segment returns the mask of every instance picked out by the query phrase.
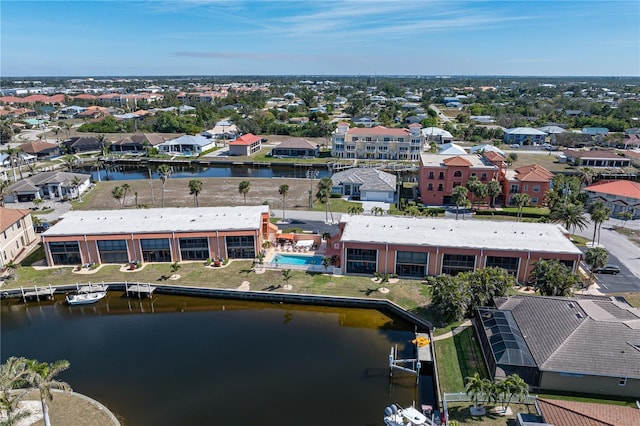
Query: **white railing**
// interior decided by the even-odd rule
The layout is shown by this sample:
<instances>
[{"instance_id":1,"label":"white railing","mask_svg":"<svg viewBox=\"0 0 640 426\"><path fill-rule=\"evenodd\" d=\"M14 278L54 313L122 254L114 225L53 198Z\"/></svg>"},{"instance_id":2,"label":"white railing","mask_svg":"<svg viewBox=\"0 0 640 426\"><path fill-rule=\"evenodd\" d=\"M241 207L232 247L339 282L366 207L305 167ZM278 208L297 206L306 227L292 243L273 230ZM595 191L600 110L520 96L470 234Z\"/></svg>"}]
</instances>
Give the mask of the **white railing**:
<instances>
[{"instance_id":1,"label":"white railing","mask_svg":"<svg viewBox=\"0 0 640 426\"><path fill-rule=\"evenodd\" d=\"M285 270L287 269L303 271L320 272L327 272L331 271L332 267L326 268L322 265L303 265L285 264L281 262L265 262L261 265L266 269L274 269Z\"/></svg>"}]
</instances>

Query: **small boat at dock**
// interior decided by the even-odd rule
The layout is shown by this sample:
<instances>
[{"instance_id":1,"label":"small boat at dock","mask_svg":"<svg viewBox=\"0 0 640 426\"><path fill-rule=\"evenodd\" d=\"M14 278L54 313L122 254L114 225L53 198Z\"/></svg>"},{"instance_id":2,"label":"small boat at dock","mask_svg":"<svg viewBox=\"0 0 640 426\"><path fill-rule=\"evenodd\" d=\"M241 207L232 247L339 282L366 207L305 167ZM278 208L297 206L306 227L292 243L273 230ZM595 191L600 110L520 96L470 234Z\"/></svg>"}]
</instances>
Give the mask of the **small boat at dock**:
<instances>
[{"instance_id":1,"label":"small boat at dock","mask_svg":"<svg viewBox=\"0 0 640 426\"><path fill-rule=\"evenodd\" d=\"M413 406L402 408L396 404L392 404L384 409L384 422L386 426L435 426L440 424L439 419L435 420L430 406L423 406L423 412L421 412ZM431 418L426 417L431 414Z\"/></svg>"},{"instance_id":2,"label":"small boat at dock","mask_svg":"<svg viewBox=\"0 0 640 426\"><path fill-rule=\"evenodd\" d=\"M71 295L66 296L65 300L68 305L81 305L92 304L97 302L102 299L106 296L106 291L96 291L94 292L81 292L77 294Z\"/></svg>"}]
</instances>

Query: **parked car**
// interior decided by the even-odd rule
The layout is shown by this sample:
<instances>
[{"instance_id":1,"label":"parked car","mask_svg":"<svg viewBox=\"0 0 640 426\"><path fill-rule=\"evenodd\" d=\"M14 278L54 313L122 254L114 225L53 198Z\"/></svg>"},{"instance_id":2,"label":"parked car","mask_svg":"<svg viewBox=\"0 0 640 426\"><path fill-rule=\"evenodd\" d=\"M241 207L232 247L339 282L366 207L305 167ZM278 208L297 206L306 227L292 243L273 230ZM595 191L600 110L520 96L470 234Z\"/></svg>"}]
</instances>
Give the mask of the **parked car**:
<instances>
[{"instance_id":1,"label":"parked car","mask_svg":"<svg viewBox=\"0 0 640 426\"><path fill-rule=\"evenodd\" d=\"M594 268L593 271L594 273L611 274L615 274L613 275L620 273L620 269L618 265L610 264L608 264L603 267L599 268Z\"/></svg>"},{"instance_id":2,"label":"parked car","mask_svg":"<svg viewBox=\"0 0 640 426\"><path fill-rule=\"evenodd\" d=\"M510 148L520 148L520 145L518 144L512 144L511 143Z\"/></svg>"}]
</instances>

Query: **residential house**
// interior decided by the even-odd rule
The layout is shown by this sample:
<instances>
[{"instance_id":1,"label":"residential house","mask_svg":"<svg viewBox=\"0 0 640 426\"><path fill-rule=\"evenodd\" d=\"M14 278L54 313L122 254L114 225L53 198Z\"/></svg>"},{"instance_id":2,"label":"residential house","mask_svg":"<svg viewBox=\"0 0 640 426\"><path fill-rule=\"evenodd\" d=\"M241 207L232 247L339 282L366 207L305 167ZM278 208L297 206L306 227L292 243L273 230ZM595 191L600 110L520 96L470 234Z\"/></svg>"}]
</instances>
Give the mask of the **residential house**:
<instances>
[{"instance_id":1,"label":"residential house","mask_svg":"<svg viewBox=\"0 0 640 426\"><path fill-rule=\"evenodd\" d=\"M631 212L634 219L640 218L640 183L627 180L616 180L614 181L600 181L592 185L585 187L584 190L589 199L589 203L598 202L602 202L605 206L611 210L613 217L623 212Z\"/></svg>"},{"instance_id":2,"label":"residential house","mask_svg":"<svg viewBox=\"0 0 640 426\"><path fill-rule=\"evenodd\" d=\"M472 154L446 155L421 153L418 177L420 199L423 204L430 205L443 205L451 203L451 196L455 187L465 185L470 176L476 176L483 184L499 178L500 169L485 157Z\"/></svg>"},{"instance_id":3,"label":"residential house","mask_svg":"<svg viewBox=\"0 0 640 426\"><path fill-rule=\"evenodd\" d=\"M12 209L4 207L0 207L0 269L4 268L9 262L15 261L18 256L32 243L36 240L36 238L30 210L26 209Z\"/></svg>"},{"instance_id":4,"label":"residential house","mask_svg":"<svg viewBox=\"0 0 640 426\"><path fill-rule=\"evenodd\" d=\"M49 159L60 155L60 150L59 145L43 141L34 141L32 142L28 142L21 145L20 148L23 152L31 155L36 157L38 160L43 159Z\"/></svg>"},{"instance_id":5,"label":"residential house","mask_svg":"<svg viewBox=\"0 0 640 426\"><path fill-rule=\"evenodd\" d=\"M68 140L63 141L61 145L66 152L74 154L79 153L96 151L101 152L103 147L103 143L98 137L94 136L81 136L77 137L73 137Z\"/></svg>"},{"instance_id":6,"label":"residential house","mask_svg":"<svg viewBox=\"0 0 640 426\"><path fill-rule=\"evenodd\" d=\"M271 150L271 156L290 157L317 157L319 154L319 145L304 139L298 138L294 138L282 142Z\"/></svg>"},{"instance_id":7,"label":"residential house","mask_svg":"<svg viewBox=\"0 0 640 426\"><path fill-rule=\"evenodd\" d=\"M451 133L445 130L441 129L437 127L429 127L421 129L422 134L426 141L433 142L440 144L448 143L453 141L453 137Z\"/></svg>"},{"instance_id":8,"label":"residential house","mask_svg":"<svg viewBox=\"0 0 640 426\"><path fill-rule=\"evenodd\" d=\"M91 262L124 264L136 259L146 262L176 262L212 259L254 259L265 241L275 241L277 233L277 225L271 224L269 206L179 208L166 208L92 211L72 211L64 215L61 220L41 235L48 266L85 264Z\"/></svg>"},{"instance_id":9,"label":"residential house","mask_svg":"<svg viewBox=\"0 0 640 426\"><path fill-rule=\"evenodd\" d=\"M167 136L162 134L148 133L135 133L112 143L109 148L111 152L144 152L149 148L157 147L158 145L167 141Z\"/></svg>"},{"instance_id":10,"label":"residential house","mask_svg":"<svg viewBox=\"0 0 640 426\"><path fill-rule=\"evenodd\" d=\"M504 151L493 145L489 144L480 144L482 145L477 145L470 148L470 150L469 150L471 154L482 154L488 152L494 152L499 154L504 158L508 157L507 156Z\"/></svg>"},{"instance_id":11,"label":"residential house","mask_svg":"<svg viewBox=\"0 0 640 426\"><path fill-rule=\"evenodd\" d=\"M409 129L403 128L391 128L380 126L368 128L350 128L348 123L340 122L332 136L332 156L339 158L393 160L418 160L424 145L424 137L420 131L421 127L417 124L411 125Z\"/></svg>"},{"instance_id":12,"label":"residential house","mask_svg":"<svg viewBox=\"0 0 640 426\"><path fill-rule=\"evenodd\" d=\"M184 135L174 139L156 145L158 151L172 155L197 156L208 150L212 149L216 146L215 141L201 136Z\"/></svg>"},{"instance_id":13,"label":"residential house","mask_svg":"<svg viewBox=\"0 0 640 426\"><path fill-rule=\"evenodd\" d=\"M248 133L239 137L233 141L229 142L229 156L249 156L261 150L261 146L262 138L251 133Z\"/></svg>"},{"instance_id":14,"label":"residential house","mask_svg":"<svg viewBox=\"0 0 640 426\"><path fill-rule=\"evenodd\" d=\"M47 171L22 179L8 187L8 194L4 196L4 201L9 203L14 202L26 202L31 201L37 198L42 199L57 199L61 200L71 198L76 198L89 189L90 185L91 175L87 174L63 172L64 171Z\"/></svg>"},{"instance_id":15,"label":"residential house","mask_svg":"<svg viewBox=\"0 0 640 426\"><path fill-rule=\"evenodd\" d=\"M440 145L438 154L441 155L467 155L468 153L464 148L457 144L453 143L445 143L445 144Z\"/></svg>"},{"instance_id":16,"label":"residential house","mask_svg":"<svg viewBox=\"0 0 640 426\"><path fill-rule=\"evenodd\" d=\"M640 424L640 410L636 407L624 406L611 404L575 401L570 401L558 399L549 399L537 398L536 402L536 406L545 423L549 425L558 426L574 426L578 425L601 426L636 426ZM545 426L535 423L524 423L528 426Z\"/></svg>"},{"instance_id":17,"label":"residential house","mask_svg":"<svg viewBox=\"0 0 640 426\"><path fill-rule=\"evenodd\" d=\"M514 170L506 170L505 176L503 182L503 194L505 205L511 204L513 195L520 193L528 194L531 205L540 206L544 204L544 195L552 186L553 173L539 165L535 164L521 167Z\"/></svg>"},{"instance_id":18,"label":"residential house","mask_svg":"<svg viewBox=\"0 0 640 426\"><path fill-rule=\"evenodd\" d=\"M570 240L562 227L555 224L477 220L462 220L401 216L349 215L343 214L340 220L339 231L331 248L337 258L336 266L342 274L371 274L375 272L395 274L399 276L423 279L425 276L445 274L454 275L460 272L477 270L492 266L504 268L521 282L526 280L538 259L556 259L566 264L572 271L576 272L583 253Z\"/></svg>"},{"instance_id":19,"label":"residential house","mask_svg":"<svg viewBox=\"0 0 640 426\"><path fill-rule=\"evenodd\" d=\"M584 127L586 128L582 128L581 133L593 136L604 136L608 135L609 131L609 129L600 127Z\"/></svg>"},{"instance_id":20,"label":"residential house","mask_svg":"<svg viewBox=\"0 0 640 426\"><path fill-rule=\"evenodd\" d=\"M631 164L631 160L620 155L612 151L608 151L592 150L588 151L580 150L564 150L563 153L571 164L585 167L606 168L620 168L629 167Z\"/></svg>"},{"instance_id":21,"label":"residential house","mask_svg":"<svg viewBox=\"0 0 640 426\"><path fill-rule=\"evenodd\" d=\"M378 169L368 168L353 168L335 173L331 176L333 185L332 192L341 194L352 199L366 201L377 201L389 203L395 202L396 198L396 176Z\"/></svg>"},{"instance_id":22,"label":"residential house","mask_svg":"<svg viewBox=\"0 0 640 426\"><path fill-rule=\"evenodd\" d=\"M557 297L521 295L507 298L494 298L495 308L479 307L474 323L485 360L492 378L502 378L515 373L531 386L542 391L580 393L605 396L636 397L640 394L640 311L620 299L594 296L584 297Z\"/></svg>"},{"instance_id":23,"label":"residential house","mask_svg":"<svg viewBox=\"0 0 640 426\"><path fill-rule=\"evenodd\" d=\"M236 138L239 132L237 126L228 120L221 120L216 123L213 129L210 129L202 132L201 135L207 138L215 139L232 140Z\"/></svg>"},{"instance_id":24,"label":"residential house","mask_svg":"<svg viewBox=\"0 0 640 426\"><path fill-rule=\"evenodd\" d=\"M533 128L523 127L518 127L504 130L503 137L503 142L508 145L514 144L523 145L540 145L546 142L546 137L548 135L544 132Z\"/></svg>"}]
</instances>

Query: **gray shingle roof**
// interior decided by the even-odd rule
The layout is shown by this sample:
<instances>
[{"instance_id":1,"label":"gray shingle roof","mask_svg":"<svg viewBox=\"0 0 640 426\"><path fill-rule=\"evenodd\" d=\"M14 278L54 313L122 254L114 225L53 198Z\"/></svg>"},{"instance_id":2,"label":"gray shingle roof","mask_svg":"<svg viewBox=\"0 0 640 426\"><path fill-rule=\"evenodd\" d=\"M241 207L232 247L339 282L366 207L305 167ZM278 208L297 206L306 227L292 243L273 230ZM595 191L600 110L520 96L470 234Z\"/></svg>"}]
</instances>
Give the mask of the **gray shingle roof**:
<instances>
[{"instance_id":1,"label":"gray shingle roof","mask_svg":"<svg viewBox=\"0 0 640 426\"><path fill-rule=\"evenodd\" d=\"M396 176L394 175L380 170L368 168L353 168L333 174L331 178L334 185L340 185L345 183L360 184L360 191L396 191Z\"/></svg>"},{"instance_id":2,"label":"gray shingle roof","mask_svg":"<svg viewBox=\"0 0 640 426\"><path fill-rule=\"evenodd\" d=\"M497 308L511 311L540 370L577 373L606 376L640 378L640 310L608 298L566 298L527 296L515 296L508 299L496 299Z\"/></svg>"}]
</instances>

